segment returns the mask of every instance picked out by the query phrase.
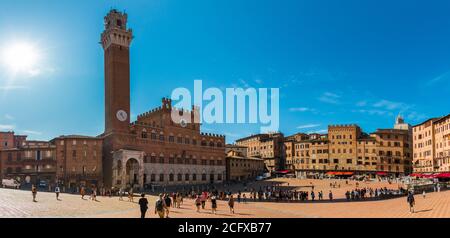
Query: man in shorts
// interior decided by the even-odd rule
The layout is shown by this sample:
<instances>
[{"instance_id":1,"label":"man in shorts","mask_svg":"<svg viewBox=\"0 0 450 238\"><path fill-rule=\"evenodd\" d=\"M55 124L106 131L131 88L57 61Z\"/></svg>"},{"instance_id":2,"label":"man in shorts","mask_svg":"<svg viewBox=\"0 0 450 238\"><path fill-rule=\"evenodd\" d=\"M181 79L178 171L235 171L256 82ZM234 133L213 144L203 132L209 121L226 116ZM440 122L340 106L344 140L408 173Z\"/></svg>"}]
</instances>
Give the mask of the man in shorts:
<instances>
[{"instance_id":1,"label":"man in shorts","mask_svg":"<svg viewBox=\"0 0 450 238\"><path fill-rule=\"evenodd\" d=\"M159 199L156 201L155 206L155 214L158 214L160 218L164 218L165 216L165 211L166 205L162 194L159 194Z\"/></svg>"}]
</instances>

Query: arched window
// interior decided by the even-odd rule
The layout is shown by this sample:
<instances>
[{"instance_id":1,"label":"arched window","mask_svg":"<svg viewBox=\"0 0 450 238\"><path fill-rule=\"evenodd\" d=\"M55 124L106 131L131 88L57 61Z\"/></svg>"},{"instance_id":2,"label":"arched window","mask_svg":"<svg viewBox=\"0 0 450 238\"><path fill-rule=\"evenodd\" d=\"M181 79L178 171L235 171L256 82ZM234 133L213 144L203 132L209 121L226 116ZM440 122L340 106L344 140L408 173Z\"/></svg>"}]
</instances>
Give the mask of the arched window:
<instances>
[{"instance_id":1,"label":"arched window","mask_svg":"<svg viewBox=\"0 0 450 238\"><path fill-rule=\"evenodd\" d=\"M159 176L159 180L160 182L164 182L164 175L162 172Z\"/></svg>"},{"instance_id":2,"label":"arched window","mask_svg":"<svg viewBox=\"0 0 450 238\"><path fill-rule=\"evenodd\" d=\"M141 133L141 138L142 138L146 139L147 137L147 132L144 128Z\"/></svg>"},{"instance_id":3,"label":"arched window","mask_svg":"<svg viewBox=\"0 0 450 238\"><path fill-rule=\"evenodd\" d=\"M187 172L185 175L185 181L189 181L189 174Z\"/></svg>"},{"instance_id":4,"label":"arched window","mask_svg":"<svg viewBox=\"0 0 450 238\"><path fill-rule=\"evenodd\" d=\"M177 179L178 181L182 181L182 174L180 173L177 174Z\"/></svg>"},{"instance_id":5,"label":"arched window","mask_svg":"<svg viewBox=\"0 0 450 238\"><path fill-rule=\"evenodd\" d=\"M192 176L192 180L195 181L197 180L197 174L193 174Z\"/></svg>"},{"instance_id":6,"label":"arched window","mask_svg":"<svg viewBox=\"0 0 450 238\"><path fill-rule=\"evenodd\" d=\"M203 172L202 177L202 181L206 181L206 177L207 177L205 172L204 174Z\"/></svg>"},{"instance_id":7,"label":"arched window","mask_svg":"<svg viewBox=\"0 0 450 238\"><path fill-rule=\"evenodd\" d=\"M171 173L169 175L169 181L172 182L174 181L174 175L175 174Z\"/></svg>"}]
</instances>

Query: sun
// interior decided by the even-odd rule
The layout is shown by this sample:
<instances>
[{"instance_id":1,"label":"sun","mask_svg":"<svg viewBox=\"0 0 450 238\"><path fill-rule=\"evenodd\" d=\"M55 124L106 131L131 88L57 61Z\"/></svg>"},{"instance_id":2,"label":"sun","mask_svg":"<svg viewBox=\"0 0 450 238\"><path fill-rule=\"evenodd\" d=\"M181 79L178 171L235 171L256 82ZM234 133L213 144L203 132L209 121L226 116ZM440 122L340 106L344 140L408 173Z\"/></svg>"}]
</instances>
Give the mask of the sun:
<instances>
[{"instance_id":1,"label":"sun","mask_svg":"<svg viewBox=\"0 0 450 238\"><path fill-rule=\"evenodd\" d=\"M17 42L19 43L14 43L3 47L2 52L2 60L5 66L10 70L15 73L20 72L27 72L32 71L34 67L37 63L39 58L39 55L36 49L32 44L25 42Z\"/></svg>"}]
</instances>

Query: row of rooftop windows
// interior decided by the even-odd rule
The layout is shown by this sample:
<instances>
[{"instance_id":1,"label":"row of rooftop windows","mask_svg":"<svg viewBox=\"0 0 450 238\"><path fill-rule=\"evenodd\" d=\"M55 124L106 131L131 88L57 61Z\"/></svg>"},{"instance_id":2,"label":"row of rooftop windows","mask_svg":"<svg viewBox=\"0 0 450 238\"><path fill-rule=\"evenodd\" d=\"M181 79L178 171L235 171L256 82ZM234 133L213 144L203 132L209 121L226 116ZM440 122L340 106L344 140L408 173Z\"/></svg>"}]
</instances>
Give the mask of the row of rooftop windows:
<instances>
[{"instance_id":1,"label":"row of rooftop windows","mask_svg":"<svg viewBox=\"0 0 450 238\"><path fill-rule=\"evenodd\" d=\"M180 144L189 144L196 145L198 144L196 139L191 139L187 137L183 139L183 137L177 137L176 140L177 138L176 142ZM221 142L217 142L216 144L212 141L211 140L208 144L205 140L202 140L200 144L202 145L200 146L207 146L209 145L211 147L217 146L215 147L221 147L223 146ZM161 134L158 137L156 133L150 133L150 139L154 140L165 141L165 136ZM148 139L148 133L144 131L142 132L141 133L141 138L144 139ZM169 136L168 139L169 142L174 143L175 143L175 136Z\"/></svg>"}]
</instances>

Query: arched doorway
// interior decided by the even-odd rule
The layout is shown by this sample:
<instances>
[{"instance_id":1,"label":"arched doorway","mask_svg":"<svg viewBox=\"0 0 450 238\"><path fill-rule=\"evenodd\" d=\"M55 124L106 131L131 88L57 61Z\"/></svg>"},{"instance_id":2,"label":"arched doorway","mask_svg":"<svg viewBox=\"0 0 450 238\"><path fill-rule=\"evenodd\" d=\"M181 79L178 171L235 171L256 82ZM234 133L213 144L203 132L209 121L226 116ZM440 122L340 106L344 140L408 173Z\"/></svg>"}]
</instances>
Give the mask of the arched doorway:
<instances>
[{"instance_id":1,"label":"arched doorway","mask_svg":"<svg viewBox=\"0 0 450 238\"><path fill-rule=\"evenodd\" d=\"M139 184L139 163L137 159L131 158L127 160L126 165L126 182L131 185L133 186L137 184Z\"/></svg>"}]
</instances>

